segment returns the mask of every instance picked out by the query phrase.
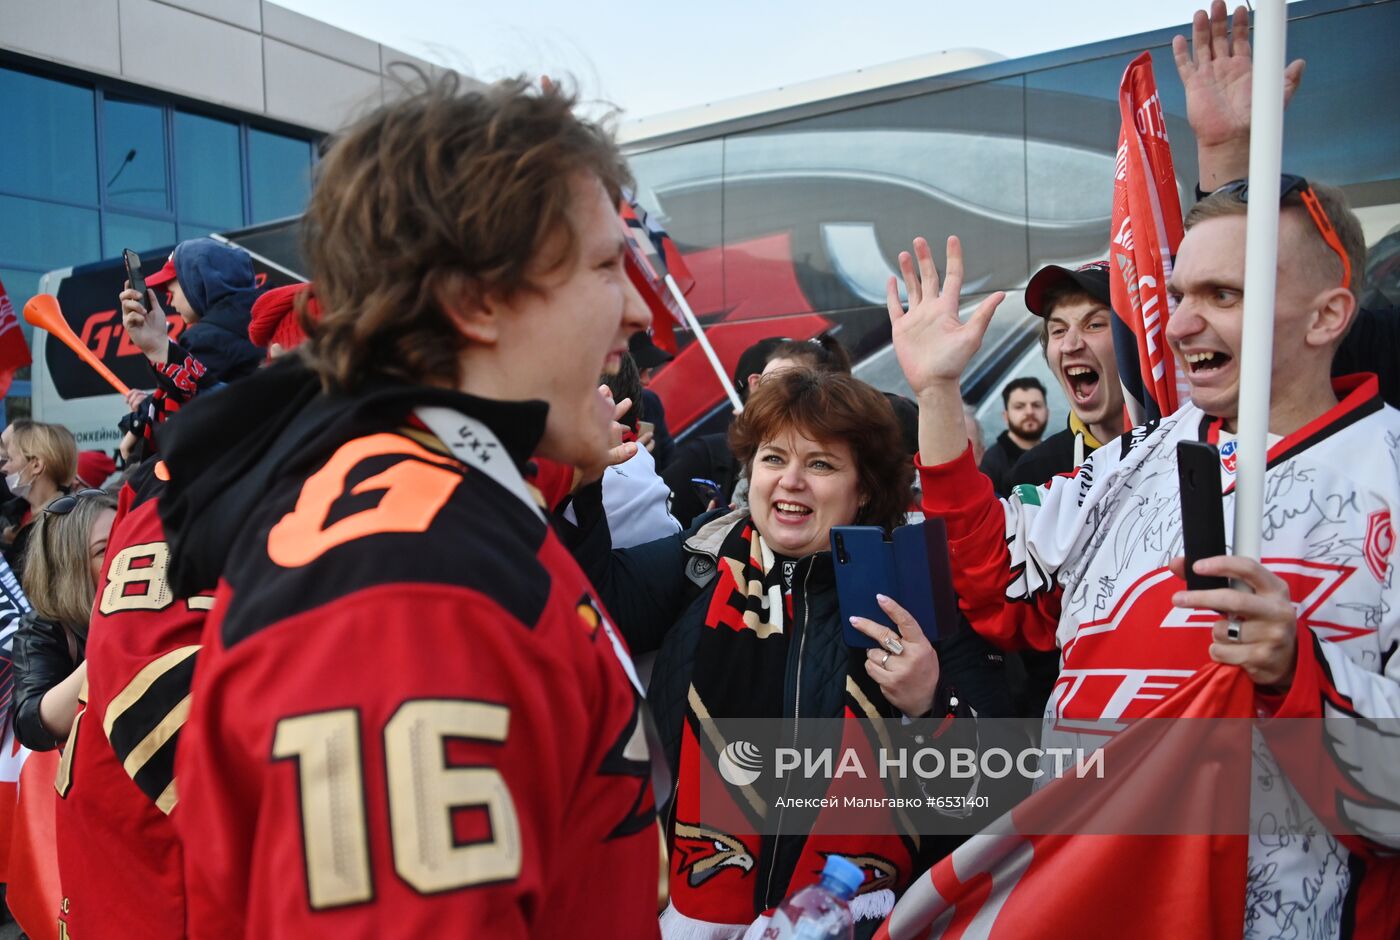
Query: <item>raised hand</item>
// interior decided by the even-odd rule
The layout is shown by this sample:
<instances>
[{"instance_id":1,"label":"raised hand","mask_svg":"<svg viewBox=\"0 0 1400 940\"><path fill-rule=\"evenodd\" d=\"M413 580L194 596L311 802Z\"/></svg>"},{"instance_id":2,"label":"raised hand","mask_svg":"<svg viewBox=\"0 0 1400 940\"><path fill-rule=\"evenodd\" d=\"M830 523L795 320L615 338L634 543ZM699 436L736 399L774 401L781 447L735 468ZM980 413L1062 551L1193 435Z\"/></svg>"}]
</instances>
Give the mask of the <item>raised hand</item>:
<instances>
[{"instance_id":1,"label":"raised hand","mask_svg":"<svg viewBox=\"0 0 1400 940\"><path fill-rule=\"evenodd\" d=\"M1002 292L994 293L983 301L964 324L959 318L959 295L963 279L963 264L960 243L956 237L949 237L947 243L947 276L940 291L939 277L927 240L917 237L913 243L914 253L902 252L898 259L909 302L907 313L899 298L896 279L891 277L887 286L887 301L896 355L904 374L916 396L937 386L956 385L965 367L979 349L992 315L1005 296Z\"/></svg>"},{"instance_id":2,"label":"raised hand","mask_svg":"<svg viewBox=\"0 0 1400 940\"><path fill-rule=\"evenodd\" d=\"M147 358L157 362L165 362L168 346L167 317L153 290L148 290L144 302L139 293L128 286L119 295L123 325L132 342Z\"/></svg>"},{"instance_id":3,"label":"raised hand","mask_svg":"<svg viewBox=\"0 0 1400 940\"><path fill-rule=\"evenodd\" d=\"M1236 8L1231 21L1224 0L1213 0L1210 13L1199 9L1193 16L1190 49L1184 36L1173 37L1173 54L1186 93L1187 117L1199 147L1207 148L1230 144L1243 138L1247 147L1249 133L1252 86L1252 55L1249 40L1249 12L1244 6ZM1284 69L1285 104L1289 100L1301 81L1306 62L1297 58Z\"/></svg>"}]
</instances>

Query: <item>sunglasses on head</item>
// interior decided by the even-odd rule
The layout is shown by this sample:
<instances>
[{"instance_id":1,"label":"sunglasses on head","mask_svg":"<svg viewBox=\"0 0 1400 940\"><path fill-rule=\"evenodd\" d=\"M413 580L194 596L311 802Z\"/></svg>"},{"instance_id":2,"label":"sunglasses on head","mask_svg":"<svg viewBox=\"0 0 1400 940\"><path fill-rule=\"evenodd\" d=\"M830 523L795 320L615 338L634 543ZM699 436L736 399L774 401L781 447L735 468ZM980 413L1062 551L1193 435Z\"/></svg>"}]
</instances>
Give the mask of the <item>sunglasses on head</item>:
<instances>
[{"instance_id":1,"label":"sunglasses on head","mask_svg":"<svg viewBox=\"0 0 1400 940\"><path fill-rule=\"evenodd\" d=\"M1351 289L1352 272L1350 259L1330 219L1313 189L1305 178L1290 174L1281 174L1278 196L1280 204L1291 194L1297 193L1324 240L1341 261L1343 271L1342 288ZM1247 204L1250 188L1249 179L1239 179L1226 184L1218 190L1237 195L1240 201Z\"/></svg>"},{"instance_id":2,"label":"sunglasses on head","mask_svg":"<svg viewBox=\"0 0 1400 940\"><path fill-rule=\"evenodd\" d=\"M87 488L74 493L60 496L47 505L43 512L58 516L71 513L81 499L94 496L107 496L106 491L99 489Z\"/></svg>"}]
</instances>

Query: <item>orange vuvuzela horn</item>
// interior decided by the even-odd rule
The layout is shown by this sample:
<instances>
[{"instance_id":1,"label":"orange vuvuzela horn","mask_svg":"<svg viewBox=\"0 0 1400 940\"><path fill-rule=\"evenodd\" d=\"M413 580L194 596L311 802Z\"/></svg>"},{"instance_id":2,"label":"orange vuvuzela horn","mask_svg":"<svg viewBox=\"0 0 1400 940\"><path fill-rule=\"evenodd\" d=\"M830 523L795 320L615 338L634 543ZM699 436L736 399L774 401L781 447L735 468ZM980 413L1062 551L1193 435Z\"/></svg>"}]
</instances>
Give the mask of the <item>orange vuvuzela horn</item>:
<instances>
[{"instance_id":1,"label":"orange vuvuzela horn","mask_svg":"<svg viewBox=\"0 0 1400 940\"><path fill-rule=\"evenodd\" d=\"M31 325L45 330L69 347L75 354L97 372L122 395L126 395L130 390L74 333L64 318L57 298L48 294L40 294L33 297L24 305L23 312L24 320Z\"/></svg>"}]
</instances>

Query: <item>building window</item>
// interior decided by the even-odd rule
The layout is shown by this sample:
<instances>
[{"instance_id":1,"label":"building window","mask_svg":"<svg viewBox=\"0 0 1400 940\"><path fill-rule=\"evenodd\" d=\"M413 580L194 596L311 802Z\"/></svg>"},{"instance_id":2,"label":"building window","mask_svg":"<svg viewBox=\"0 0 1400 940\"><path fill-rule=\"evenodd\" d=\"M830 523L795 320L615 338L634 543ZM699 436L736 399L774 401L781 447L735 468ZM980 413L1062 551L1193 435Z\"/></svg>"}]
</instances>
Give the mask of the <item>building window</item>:
<instances>
[{"instance_id":1,"label":"building window","mask_svg":"<svg viewBox=\"0 0 1400 940\"><path fill-rule=\"evenodd\" d=\"M312 148L309 141L295 139L250 128L248 144L251 192L251 222L255 224L299 214L304 211L310 192L310 173L312 165Z\"/></svg>"},{"instance_id":2,"label":"building window","mask_svg":"<svg viewBox=\"0 0 1400 940\"><path fill-rule=\"evenodd\" d=\"M176 176L177 212L182 227L203 228L205 232L238 227L244 223L244 210L242 159L238 126L232 123L178 111L174 116L174 141Z\"/></svg>"},{"instance_id":3,"label":"building window","mask_svg":"<svg viewBox=\"0 0 1400 940\"><path fill-rule=\"evenodd\" d=\"M163 109L159 106L108 98L103 102L103 194L106 205L167 213L170 208L166 140Z\"/></svg>"},{"instance_id":4,"label":"building window","mask_svg":"<svg viewBox=\"0 0 1400 940\"><path fill-rule=\"evenodd\" d=\"M91 89L0 68L0 126L6 139L0 188L19 195L89 204L97 202L97 154L94 121L94 93Z\"/></svg>"}]
</instances>

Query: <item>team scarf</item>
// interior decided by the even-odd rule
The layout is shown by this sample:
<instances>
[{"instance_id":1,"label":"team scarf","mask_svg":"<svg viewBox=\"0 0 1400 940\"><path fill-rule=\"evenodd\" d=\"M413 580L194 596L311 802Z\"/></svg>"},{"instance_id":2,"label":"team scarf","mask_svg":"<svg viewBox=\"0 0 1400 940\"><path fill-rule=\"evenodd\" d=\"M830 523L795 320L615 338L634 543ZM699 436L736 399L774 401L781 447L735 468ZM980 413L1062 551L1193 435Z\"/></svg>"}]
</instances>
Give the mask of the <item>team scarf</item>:
<instances>
[{"instance_id":1,"label":"team scarf","mask_svg":"<svg viewBox=\"0 0 1400 940\"><path fill-rule=\"evenodd\" d=\"M681 744L670 858L670 906L661 919L665 940L716 940L759 935L768 913L761 906L768 889L764 847L774 841L758 834L782 795L784 783L765 775L749 786L735 786L720 776L717 761L730 743L723 731L741 731L740 719L779 719L785 716L784 687L791 642L799 642L800 631L840 629L836 622L793 625L793 595L785 580L797 564L774 554L747 516L734 524L720 546L714 589L696 649ZM807 831L802 849L784 896L818 880L827 855L841 854L864 868L867 879L851 906L856 919L882 920L914 873L920 841L912 822L901 814L878 828L903 835L840 835L824 832L823 817L833 810L806 811L799 826L786 820L783 831ZM897 715L865 673L862 649L848 654L841 740L831 744L856 749L865 766L874 766L874 749L893 747L878 719ZM880 780L841 779L800 796L888 796Z\"/></svg>"}]
</instances>

